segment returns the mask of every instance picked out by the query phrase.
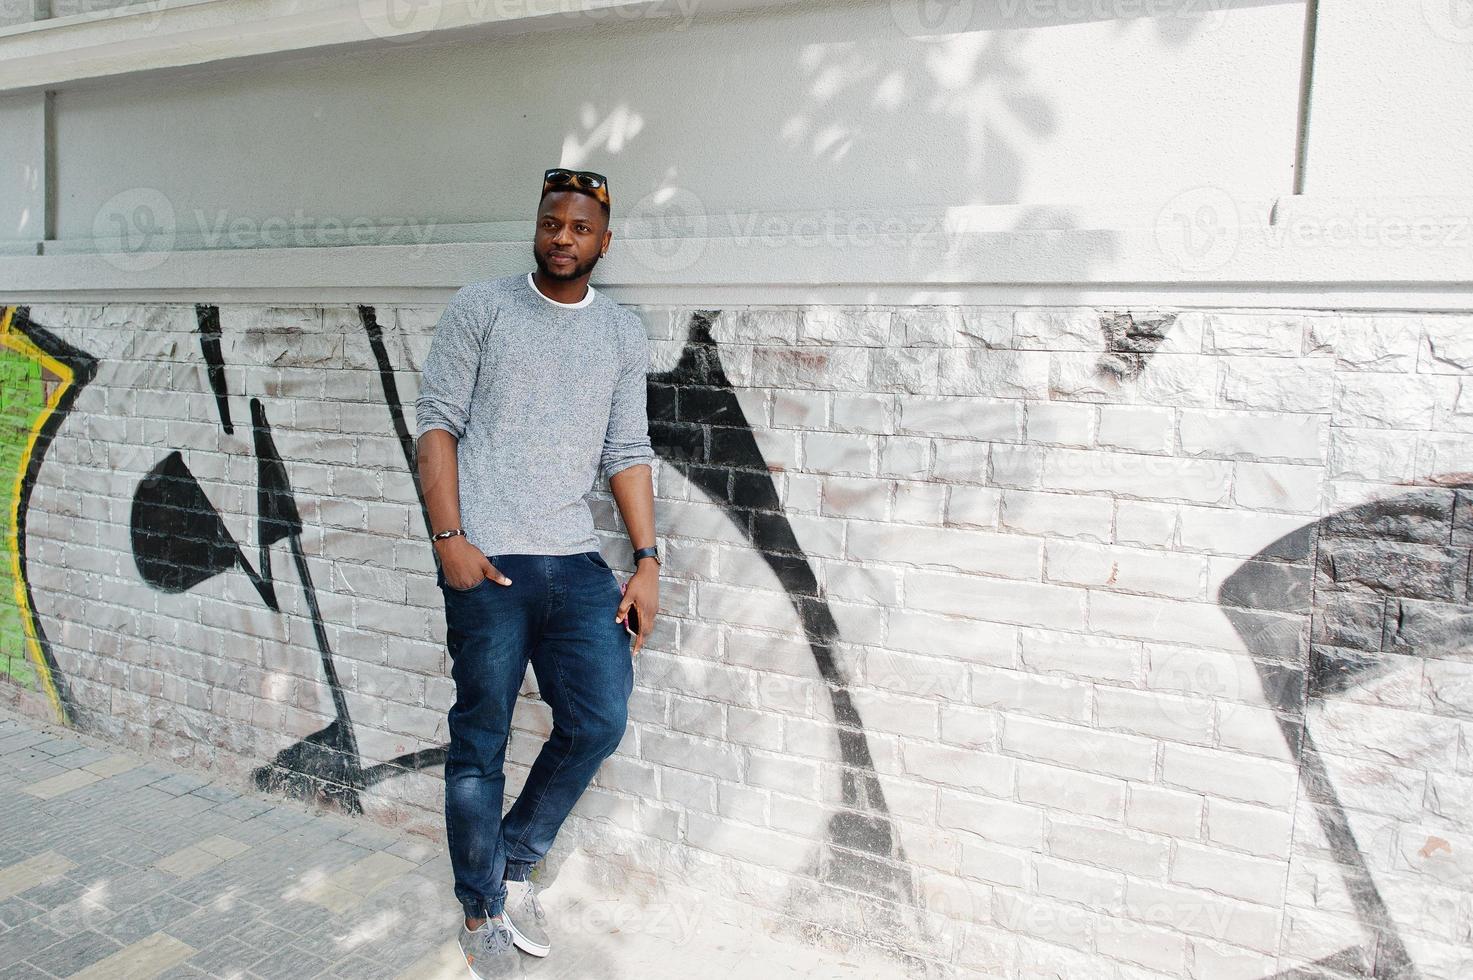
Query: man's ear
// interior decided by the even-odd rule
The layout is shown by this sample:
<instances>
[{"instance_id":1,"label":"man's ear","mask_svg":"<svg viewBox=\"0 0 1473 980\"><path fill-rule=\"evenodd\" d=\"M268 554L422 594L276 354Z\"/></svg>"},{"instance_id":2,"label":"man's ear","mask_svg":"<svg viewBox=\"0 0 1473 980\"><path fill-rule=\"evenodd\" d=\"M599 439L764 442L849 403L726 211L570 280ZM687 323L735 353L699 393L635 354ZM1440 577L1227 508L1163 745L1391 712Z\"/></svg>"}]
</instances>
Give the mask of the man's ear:
<instances>
[{"instance_id":1,"label":"man's ear","mask_svg":"<svg viewBox=\"0 0 1473 980\"><path fill-rule=\"evenodd\" d=\"M603 242L600 251L600 256L606 256L612 236L611 231L606 230L603 238Z\"/></svg>"}]
</instances>

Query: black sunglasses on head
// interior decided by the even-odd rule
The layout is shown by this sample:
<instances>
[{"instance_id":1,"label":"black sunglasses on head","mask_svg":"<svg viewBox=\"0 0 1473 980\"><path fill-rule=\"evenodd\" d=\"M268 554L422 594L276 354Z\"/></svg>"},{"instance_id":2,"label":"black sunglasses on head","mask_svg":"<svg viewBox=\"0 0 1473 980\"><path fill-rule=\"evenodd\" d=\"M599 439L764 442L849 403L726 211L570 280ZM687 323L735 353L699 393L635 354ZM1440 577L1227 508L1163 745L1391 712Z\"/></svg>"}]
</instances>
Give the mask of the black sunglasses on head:
<instances>
[{"instance_id":1,"label":"black sunglasses on head","mask_svg":"<svg viewBox=\"0 0 1473 980\"><path fill-rule=\"evenodd\" d=\"M591 189L598 189L607 185L607 179L604 175L589 171L577 171L560 168L553 168L546 171L544 177L545 184L557 186L573 183Z\"/></svg>"}]
</instances>

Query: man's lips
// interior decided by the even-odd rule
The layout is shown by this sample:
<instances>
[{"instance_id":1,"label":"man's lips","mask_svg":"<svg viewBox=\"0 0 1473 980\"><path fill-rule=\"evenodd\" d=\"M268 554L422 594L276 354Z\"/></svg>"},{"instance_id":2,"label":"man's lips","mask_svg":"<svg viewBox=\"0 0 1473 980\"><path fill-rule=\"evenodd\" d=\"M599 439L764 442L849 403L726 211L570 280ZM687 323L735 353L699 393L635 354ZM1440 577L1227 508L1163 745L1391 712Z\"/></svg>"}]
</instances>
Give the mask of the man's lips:
<instances>
[{"instance_id":1,"label":"man's lips","mask_svg":"<svg viewBox=\"0 0 1473 980\"><path fill-rule=\"evenodd\" d=\"M550 260L556 262L568 262L573 261L573 257L570 255L562 253L552 253L550 256Z\"/></svg>"}]
</instances>

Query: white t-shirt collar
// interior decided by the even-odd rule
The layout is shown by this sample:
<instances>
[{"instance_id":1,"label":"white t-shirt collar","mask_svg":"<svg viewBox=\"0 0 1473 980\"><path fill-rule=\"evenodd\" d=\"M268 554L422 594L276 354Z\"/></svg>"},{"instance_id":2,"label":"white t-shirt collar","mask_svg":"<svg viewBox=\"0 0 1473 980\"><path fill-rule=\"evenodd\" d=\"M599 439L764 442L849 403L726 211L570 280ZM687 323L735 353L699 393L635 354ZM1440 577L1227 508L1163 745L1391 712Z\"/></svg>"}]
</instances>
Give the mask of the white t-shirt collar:
<instances>
[{"instance_id":1,"label":"white t-shirt collar","mask_svg":"<svg viewBox=\"0 0 1473 980\"><path fill-rule=\"evenodd\" d=\"M542 293L537 287L533 277L533 273L529 271L527 275L527 282L533 292L547 302L557 307L568 309L576 309L585 307L591 303L594 297L594 289L591 284L587 285L585 296L579 301L575 303L565 303L554 300Z\"/></svg>"}]
</instances>

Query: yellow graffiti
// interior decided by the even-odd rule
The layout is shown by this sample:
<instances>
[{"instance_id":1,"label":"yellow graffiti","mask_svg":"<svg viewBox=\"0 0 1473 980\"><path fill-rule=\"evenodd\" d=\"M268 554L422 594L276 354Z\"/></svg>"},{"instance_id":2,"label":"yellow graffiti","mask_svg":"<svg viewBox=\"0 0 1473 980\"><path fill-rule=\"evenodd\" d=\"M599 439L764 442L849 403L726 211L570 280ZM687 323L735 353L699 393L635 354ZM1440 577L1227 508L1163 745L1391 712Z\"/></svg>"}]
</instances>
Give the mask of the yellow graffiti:
<instances>
[{"instance_id":1,"label":"yellow graffiti","mask_svg":"<svg viewBox=\"0 0 1473 980\"><path fill-rule=\"evenodd\" d=\"M31 661L42 689L50 700L61 722L69 725L69 718L41 649L39 630L30 605L21 559L19 532L21 521L20 509L25 481L33 455L45 425L57 408L62 397L74 382L73 372L68 366L49 355L13 326L15 307L4 307L0 312L0 346L40 365L60 381L45 396L45 405L32 419L15 471L7 513L6 543L16 606L24 633L22 640L27 658Z\"/></svg>"}]
</instances>

